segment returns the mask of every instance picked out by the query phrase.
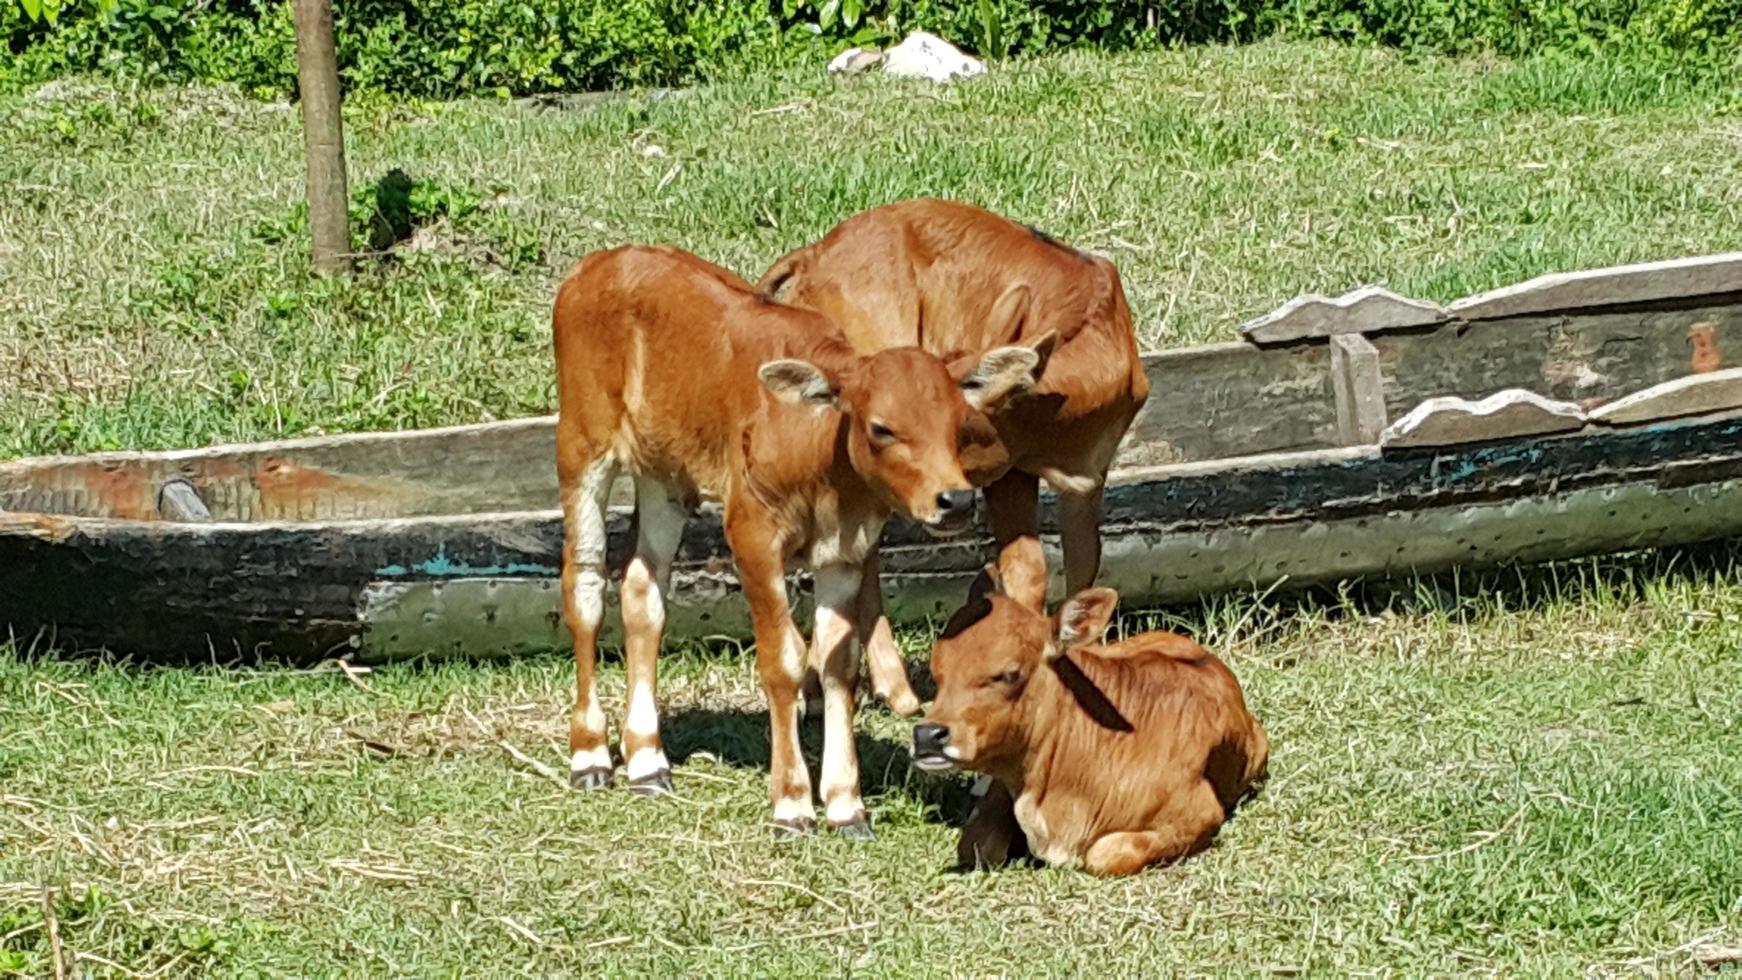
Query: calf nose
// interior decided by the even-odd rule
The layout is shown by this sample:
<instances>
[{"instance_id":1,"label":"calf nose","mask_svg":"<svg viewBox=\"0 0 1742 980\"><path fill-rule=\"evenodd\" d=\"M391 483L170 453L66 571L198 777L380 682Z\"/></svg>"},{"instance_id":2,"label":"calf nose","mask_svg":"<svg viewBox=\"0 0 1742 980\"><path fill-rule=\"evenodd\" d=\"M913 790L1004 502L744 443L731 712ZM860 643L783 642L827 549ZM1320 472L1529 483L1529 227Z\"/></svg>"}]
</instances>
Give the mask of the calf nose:
<instances>
[{"instance_id":1,"label":"calf nose","mask_svg":"<svg viewBox=\"0 0 1742 980\"><path fill-rule=\"evenodd\" d=\"M914 755L919 756L941 754L950 741L949 729L943 725L924 723L916 726L913 733Z\"/></svg>"},{"instance_id":2,"label":"calf nose","mask_svg":"<svg viewBox=\"0 0 1742 980\"><path fill-rule=\"evenodd\" d=\"M937 504L941 512L946 514L964 511L972 507L974 500L974 492L971 488L963 490L951 490L940 493L937 498Z\"/></svg>"}]
</instances>

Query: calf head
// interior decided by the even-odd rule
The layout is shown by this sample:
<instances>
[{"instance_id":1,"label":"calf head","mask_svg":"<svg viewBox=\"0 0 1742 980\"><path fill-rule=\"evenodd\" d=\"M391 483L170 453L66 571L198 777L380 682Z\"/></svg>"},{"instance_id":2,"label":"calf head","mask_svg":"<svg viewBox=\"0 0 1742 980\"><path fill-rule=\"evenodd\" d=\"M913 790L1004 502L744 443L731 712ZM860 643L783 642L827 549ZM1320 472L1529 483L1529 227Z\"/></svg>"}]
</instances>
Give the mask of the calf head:
<instances>
[{"instance_id":1,"label":"calf head","mask_svg":"<svg viewBox=\"0 0 1742 980\"><path fill-rule=\"evenodd\" d=\"M998 437L988 426L973 424L973 415L1034 384L1042 357L1029 347L1001 347L949 368L942 360L915 347L889 348L832 370L801 360L786 359L764 363L759 372L764 385L779 399L838 410L844 417L846 450L853 469L890 509L904 514L936 534L955 534L970 526L975 492L964 470L963 458L983 459Z\"/></svg>"},{"instance_id":2,"label":"calf head","mask_svg":"<svg viewBox=\"0 0 1742 980\"><path fill-rule=\"evenodd\" d=\"M995 566L989 566L976 581L967 604L952 617L934 649L930 664L938 691L932 709L914 729L914 765L938 771L958 767L991 771L1018 763L1026 745L1032 701L1029 695L1037 671L1052 669L1052 662L1074 648L1097 642L1108 627L1117 604L1117 592L1094 587L1069 598L1051 618L1001 593Z\"/></svg>"}]
</instances>

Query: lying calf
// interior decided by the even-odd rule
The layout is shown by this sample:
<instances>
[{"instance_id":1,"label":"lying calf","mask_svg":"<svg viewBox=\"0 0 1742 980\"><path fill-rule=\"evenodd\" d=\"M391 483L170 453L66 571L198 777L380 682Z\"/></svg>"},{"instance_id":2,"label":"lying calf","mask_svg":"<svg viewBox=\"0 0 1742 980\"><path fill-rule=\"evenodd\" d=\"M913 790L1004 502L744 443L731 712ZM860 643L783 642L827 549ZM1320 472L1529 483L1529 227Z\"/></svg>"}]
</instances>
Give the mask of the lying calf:
<instances>
[{"instance_id":1,"label":"lying calf","mask_svg":"<svg viewBox=\"0 0 1742 980\"><path fill-rule=\"evenodd\" d=\"M1055 621L1000 593L993 568L987 568L968 603L950 622L931 659L938 692L932 711L914 730L914 764L927 769L968 768L991 776L993 786L963 832L958 857L967 865L1002 863L1019 829L1033 855L1051 864L1082 865L1095 874L1124 875L1195 852L1208 844L1234 807L1266 774L1269 741L1260 723L1246 710L1239 684L1225 665L1194 642L1175 633L1149 632L1109 646L1098 643L1116 608L1117 594L1102 587L1079 592L1061 607Z\"/></svg>"}]
</instances>

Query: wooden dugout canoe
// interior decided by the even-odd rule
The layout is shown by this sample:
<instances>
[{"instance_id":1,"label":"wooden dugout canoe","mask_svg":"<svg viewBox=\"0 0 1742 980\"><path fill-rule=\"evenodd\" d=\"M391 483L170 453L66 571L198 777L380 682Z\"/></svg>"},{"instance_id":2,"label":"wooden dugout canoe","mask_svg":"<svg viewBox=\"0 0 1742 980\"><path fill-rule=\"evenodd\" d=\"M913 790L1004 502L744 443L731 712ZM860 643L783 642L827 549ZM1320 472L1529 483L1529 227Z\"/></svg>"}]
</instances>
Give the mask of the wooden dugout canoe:
<instances>
[{"instance_id":1,"label":"wooden dugout canoe","mask_svg":"<svg viewBox=\"0 0 1742 980\"><path fill-rule=\"evenodd\" d=\"M1544 560L1742 535L1742 253L1549 276L1440 307L1367 286L1336 297L1305 296L1241 327L1245 340L1147 355L1153 394L1126 440L1107 500L1103 576L1132 606L1178 601L1213 592ZM105 647L152 660L264 657L308 661L346 654L363 661L431 654L491 655L567 645L558 605L561 528L555 505L554 419L547 417L433 430L353 435L168 452L109 453L0 462L0 632L65 648ZM909 623L948 615L991 550L984 533L940 544L898 521L885 533L884 582L891 618ZM672 635L748 637L748 620L713 506L686 529L667 615ZM612 521L613 564L620 568L628 519L618 512Z\"/></svg>"}]
</instances>

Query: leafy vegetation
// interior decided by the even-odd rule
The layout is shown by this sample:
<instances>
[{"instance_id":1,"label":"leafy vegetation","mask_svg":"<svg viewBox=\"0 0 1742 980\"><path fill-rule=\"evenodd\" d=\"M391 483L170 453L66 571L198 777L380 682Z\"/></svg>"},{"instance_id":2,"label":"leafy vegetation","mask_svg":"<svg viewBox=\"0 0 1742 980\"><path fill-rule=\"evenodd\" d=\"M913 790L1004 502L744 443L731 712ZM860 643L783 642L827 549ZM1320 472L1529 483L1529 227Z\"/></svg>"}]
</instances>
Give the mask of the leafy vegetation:
<instances>
[{"instance_id":1,"label":"leafy vegetation","mask_svg":"<svg viewBox=\"0 0 1742 980\"><path fill-rule=\"evenodd\" d=\"M991 57L1086 47L1121 50L1186 42L1250 40L1268 35L1321 36L1445 53L1488 51L1516 55L1618 48L1698 59L1719 68L1734 67L1742 41L1742 24L1732 0L1180 0L1164 3L1105 0L588 0L351 0L334 5L341 71L351 90L446 97L464 94L517 94L668 84L736 77L799 63L812 65L850 44L886 44L915 29L930 29ZM287 0L8 0L0 5L0 86L38 81L71 72L105 72L134 77L233 83L263 98L288 95L295 87L294 36Z\"/></svg>"}]
</instances>

